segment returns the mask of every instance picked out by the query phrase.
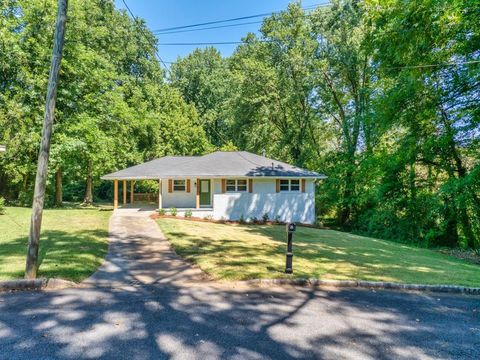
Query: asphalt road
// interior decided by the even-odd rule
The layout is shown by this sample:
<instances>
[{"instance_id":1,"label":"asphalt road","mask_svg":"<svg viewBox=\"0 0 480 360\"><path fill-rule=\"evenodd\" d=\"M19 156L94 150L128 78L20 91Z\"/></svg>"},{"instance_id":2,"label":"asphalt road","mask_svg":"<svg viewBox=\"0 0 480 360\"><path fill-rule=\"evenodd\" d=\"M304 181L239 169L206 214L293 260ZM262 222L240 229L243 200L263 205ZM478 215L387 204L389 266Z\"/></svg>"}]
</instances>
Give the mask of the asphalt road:
<instances>
[{"instance_id":1,"label":"asphalt road","mask_svg":"<svg viewBox=\"0 0 480 360\"><path fill-rule=\"evenodd\" d=\"M110 227L111 245L107 261L96 274L85 283L86 287L43 292L0 293L0 359L126 359L297 359L301 358L330 359L480 359L480 296L413 293L359 289L256 288L207 281L201 271L192 267L176 256L154 222L145 215L123 215L119 212L112 216Z\"/></svg>"},{"instance_id":2,"label":"asphalt road","mask_svg":"<svg viewBox=\"0 0 480 360\"><path fill-rule=\"evenodd\" d=\"M118 289L101 288L93 289L68 289L52 292L21 292L0 295L0 359L98 358L119 359L262 359L291 359L295 358L344 359L480 359L480 298L471 296L433 295L387 291L352 290L266 289L219 289L208 285L185 288L168 285L145 285Z\"/></svg>"}]
</instances>

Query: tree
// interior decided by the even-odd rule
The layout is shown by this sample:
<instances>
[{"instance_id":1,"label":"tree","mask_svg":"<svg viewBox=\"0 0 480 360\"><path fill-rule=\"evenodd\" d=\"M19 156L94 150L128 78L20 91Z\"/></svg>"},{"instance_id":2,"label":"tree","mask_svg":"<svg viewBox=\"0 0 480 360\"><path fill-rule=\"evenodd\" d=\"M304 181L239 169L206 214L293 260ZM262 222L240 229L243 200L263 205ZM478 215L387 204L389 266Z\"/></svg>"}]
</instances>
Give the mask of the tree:
<instances>
[{"instance_id":1,"label":"tree","mask_svg":"<svg viewBox=\"0 0 480 360\"><path fill-rule=\"evenodd\" d=\"M376 2L372 2L370 11L373 22L378 29L375 40L376 53L383 76L384 115L397 120L397 125L403 129L398 150L403 154L405 169L399 168L400 172L410 171L412 180L411 191L411 204L417 203L415 197L421 195L438 199L439 226L429 226L429 241L436 244L455 246L463 243L473 248L479 248L479 228L480 212L478 177L480 155L478 134L479 126L479 96L480 74L478 66L467 61L478 59L479 24L474 20L475 6L471 1L435 2L427 0L418 3L407 4L399 1L392 1L381 6ZM418 210L412 207L409 212L412 218L418 218ZM459 63L455 66L445 65L450 63ZM433 66L423 66L423 64L437 64Z\"/></svg>"},{"instance_id":2,"label":"tree","mask_svg":"<svg viewBox=\"0 0 480 360\"><path fill-rule=\"evenodd\" d=\"M373 66L371 52L368 46L370 31L364 18L363 2L354 0L350 1L334 1L330 7L318 9L312 16L314 33L319 45L316 54L314 107L322 120L332 128L336 135L336 146L327 157L332 161L323 164L331 169L330 175L332 179L326 183L326 188L332 183L336 191L328 191L324 193L333 195L337 202L339 223L344 226L352 222L352 214L358 210L358 188L361 177L359 169L362 158L370 154L375 144L375 126L371 116Z\"/></svg>"},{"instance_id":3,"label":"tree","mask_svg":"<svg viewBox=\"0 0 480 360\"><path fill-rule=\"evenodd\" d=\"M259 152L266 150L267 154L289 161L301 166L308 162L312 156L311 142L317 140L313 133L316 116L312 108L312 100L315 89L313 77L315 54L318 45L312 34L311 22L305 20L305 13L298 4L291 4L288 10L266 19L262 25L260 39L250 33L245 39L246 44L238 47L230 62L236 86L232 101L234 124L235 141L240 147Z\"/></svg>"},{"instance_id":4,"label":"tree","mask_svg":"<svg viewBox=\"0 0 480 360\"><path fill-rule=\"evenodd\" d=\"M229 119L226 102L230 96L231 89L230 82L230 76L227 63L222 57L218 50L212 47L208 47L203 50L199 48L195 50L185 58L180 58L172 65L169 78L173 87L179 90L186 102L194 105L199 115L199 118L211 143L217 146L223 145L229 136Z\"/></svg>"}]
</instances>

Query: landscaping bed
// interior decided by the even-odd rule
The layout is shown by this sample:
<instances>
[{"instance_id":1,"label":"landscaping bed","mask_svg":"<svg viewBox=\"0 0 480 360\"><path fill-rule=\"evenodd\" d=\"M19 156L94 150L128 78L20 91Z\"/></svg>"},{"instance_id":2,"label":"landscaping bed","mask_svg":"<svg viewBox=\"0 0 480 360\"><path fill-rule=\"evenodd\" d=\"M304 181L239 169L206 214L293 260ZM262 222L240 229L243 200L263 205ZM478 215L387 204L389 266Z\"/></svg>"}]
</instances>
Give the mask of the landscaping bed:
<instances>
[{"instance_id":1,"label":"landscaping bed","mask_svg":"<svg viewBox=\"0 0 480 360\"><path fill-rule=\"evenodd\" d=\"M182 218L157 218L158 224L179 255L193 262L217 280L234 280L292 278L382 281L403 283L460 285L476 287L480 286L480 266L431 250L337 231L304 227L298 227L294 237L293 275L285 274L286 231L284 226L270 225L219 224L206 221L186 221Z\"/></svg>"}]
</instances>

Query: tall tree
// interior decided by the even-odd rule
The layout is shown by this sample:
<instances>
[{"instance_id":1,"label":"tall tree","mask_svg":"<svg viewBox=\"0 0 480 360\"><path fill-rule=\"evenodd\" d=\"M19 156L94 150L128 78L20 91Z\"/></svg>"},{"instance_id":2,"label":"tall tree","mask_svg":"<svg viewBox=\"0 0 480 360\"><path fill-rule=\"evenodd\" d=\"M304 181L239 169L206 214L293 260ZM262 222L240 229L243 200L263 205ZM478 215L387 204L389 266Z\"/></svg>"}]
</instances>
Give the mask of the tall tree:
<instances>
[{"instance_id":1,"label":"tall tree","mask_svg":"<svg viewBox=\"0 0 480 360\"><path fill-rule=\"evenodd\" d=\"M303 166L312 155L310 145L312 128L315 121L315 114L312 108L312 100L315 89L313 73L317 42L312 35L311 23L306 20L306 15L299 4L290 4L288 10L266 19L262 25L260 37L249 34L245 39L246 44L239 47L231 60L231 66L236 85L232 102L236 143L241 147L259 152L265 149L268 154Z\"/></svg>"},{"instance_id":2,"label":"tall tree","mask_svg":"<svg viewBox=\"0 0 480 360\"><path fill-rule=\"evenodd\" d=\"M224 60L218 50L212 47L208 47L203 50L198 48L184 58L180 58L173 64L169 73L169 78L173 87L179 90L186 102L194 104L204 128L210 141L215 145L220 146L224 144L229 136L229 119L227 109L227 101L230 95L231 90L230 81L230 76L226 60Z\"/></svg>"},{"instance_id":3,"label":"tall tree","mask_svg":"<svg viewBox=\"0 0 480 360\"><path fill-rule=\"evenodd\" d=\"M473 248L480 247L480 212L478 170L480 158L479 143L479 111L480 69L478 64L470 62L478 59L479 49L479 26L474 14L479 11L478 5L471 1L424 1L406 4L400 1L392 1L380 4L375 1L371 3L370 14L377 31L375 37L376 57L380 64L384 81L384 114L397 120L397 126L403 129L399 151L405 155L399 159L405 159L403 172L410 172L412 180L412 204L416 203L415 197L421 194L438 200L439 226L431 226L429 236L430 242L454 246L464 243ZM410 208L411 218L419 216L418 208Z\"/></svg>"},{"instance_id":4,"label":"tall tree","mask_svg":"<svg viewBox=\"0 0 480 360\"><path fill-rule=\"evenodd\" d=\"M359 171L360 163L364 156L370 154L375 143L374 123L371 118L372 78L373 66L371 52L368 46L370 31L364 18L363 1L350 0L346 1L333 1L329 8L320 8L312 14L312 18L314 34L319 43L316 54L314 106L323 121L335 130L337 147L333 148L324 165L331 169L330 174L331 179L326 185L334 184L335 189L332 193L330 188L325 194L332 194L337 200L339 223L344 226L352 221L352 213L358 210L358 190L361 176Z\"/></svg>"}]
</instances>

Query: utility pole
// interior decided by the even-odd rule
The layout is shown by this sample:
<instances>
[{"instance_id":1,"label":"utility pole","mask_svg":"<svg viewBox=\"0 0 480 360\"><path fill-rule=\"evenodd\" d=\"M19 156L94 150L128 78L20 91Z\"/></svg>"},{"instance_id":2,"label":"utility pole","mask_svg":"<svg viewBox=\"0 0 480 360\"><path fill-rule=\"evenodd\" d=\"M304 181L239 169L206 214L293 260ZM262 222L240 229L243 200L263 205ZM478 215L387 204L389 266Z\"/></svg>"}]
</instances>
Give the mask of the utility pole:
<instances>
[{"instance_id":1,"label":"utility pole","mask_svg":"<svg viewBox=\"0 0 480 360\"><path fill-rule=\"evenodd\" d=\"M45 114L43 123L42 136L39 153L34 193L28 248L26 262L25 278L30 279L36 278L38 265L38 257L39 243L46 185L49 155L57 91L60 67L63 49L67 14L68 0L58 0L58 5L53 51L46 98Z\"/></svg>"}]
</instances>

